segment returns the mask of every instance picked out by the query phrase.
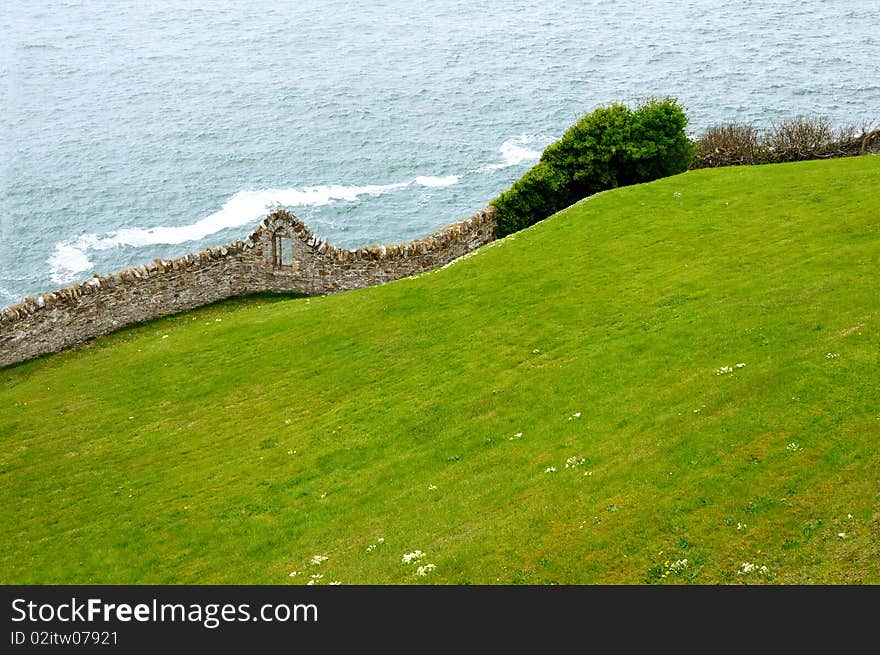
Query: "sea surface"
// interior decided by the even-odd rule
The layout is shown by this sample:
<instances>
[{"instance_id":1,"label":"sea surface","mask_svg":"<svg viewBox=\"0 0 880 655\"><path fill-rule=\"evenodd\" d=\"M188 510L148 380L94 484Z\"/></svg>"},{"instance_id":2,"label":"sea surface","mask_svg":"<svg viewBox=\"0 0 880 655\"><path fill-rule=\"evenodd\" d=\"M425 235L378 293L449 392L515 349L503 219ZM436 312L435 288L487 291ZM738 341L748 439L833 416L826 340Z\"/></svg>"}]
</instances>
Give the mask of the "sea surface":
<instances>
[{"instance_id":1,"label":"sea surface","mask_svg":"<svg viewBox=\"0 0 880 655\"><path fill-rule=\"evenodd\" d=\"M123 2L12 0L0 8L0 306L101 273L244 238L273 206L287 206L322 236L343 247L414 239L479 210L536 162L542 150L583 114L614 101L633 103L651 96L676 96L688 112L692 135L713 124L737 120L763 126L799 115L822 115L836 124L877 123L880 112L880 0L583 0L575 3L556 0L390 0L355 3L326 0Z\"/></svg>"}]
</instances>

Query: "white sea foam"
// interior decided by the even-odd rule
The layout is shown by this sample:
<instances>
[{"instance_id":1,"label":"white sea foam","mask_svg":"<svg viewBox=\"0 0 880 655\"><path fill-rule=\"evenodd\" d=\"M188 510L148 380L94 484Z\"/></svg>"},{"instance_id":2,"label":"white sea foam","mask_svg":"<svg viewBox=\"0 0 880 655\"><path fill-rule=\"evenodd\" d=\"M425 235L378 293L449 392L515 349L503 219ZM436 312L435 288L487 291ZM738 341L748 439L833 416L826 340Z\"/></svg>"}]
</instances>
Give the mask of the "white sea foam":
<instances>
[{"instance_id":1,"label":"white sea foam","mask_svg":"<svg viewBox=\"0 0 880 655\"><path fill-rule=\"evenodd\" d=\"M420 185L426 187L444 187L456 184L461 180L460 176L456 175L449 175L447 176L438 177L432 176L419 176L415 178L415 182Z\"/></svg>"},{"instance_id":2,"label":"white sea foam","mask_svg":"<svg viewBox=\"0 0 880 655\"><path fill-rule=\"evenodd\" d=\"M505 140L499 148L504 162L486 165L483 170L494 170L501 169L540 159L543 149L555 141L555 137L544 135L523 133L516 137Z\"/></svg>"},{"instance_id":3,"label":"white sea foam","mask_svg":"<svg viewBox=\"0 0 880 655\"><path fill-rule=\"evenodd\" d=\"M92 269L92 263L86 254L84 249L68 242L63 242L55 245L55 250L49 261L51 280L56 283L62 284L74 281L78 273Z\"/></svg>"},{"instance_id":4,"label":"white sea foam","mask_svg":"<svg viewBox=\"0 0 880 655\"><path fill-rule=\"evenodd\" d=\"M442 187L456 184L461 177L454 175L444 177L420 176L411 181L381 185L348 186L334 185L279 189L245 190L237 192L217 211L200 220L188 225L126 228L102 234L86 234L57 243L49 262L51 279L58 284L74 282L84 272L90 270L93 265L88 256L88 252L120 247L141 247L160 244L177 244L199 240L225 229L254 224L274 207L282 206L289 207L322 206L338 201L355 202L365 196L375 197L417 184L424 187Z\"/></svg>"},{"instance_id":5,"label":"white sea foam","mask_svg":"<svg viewBox=\"0 0 880 655\"><path fill-rule=\"evenodd\" d=\"M217 211L193 223L187 225L125 228L100 235L91 233L57 243L49 260L50 276L53 282L60 284L73 282L94 267L87 253L121 247L139 247L196 242L225 229L253 225L274 207L313 207L327 205L338 201L355 202L365 196L376 197L415 185L428 188L440 188L459 184L461 175L418 176L408 181L390 184L353 186L331 185L277 189L243 190L236 193ZM499 149L504 161L486 166L474 172L500 169L539 159L544 148L556 139L545 135L524 133L503 142Z\"/></svg>"}]
</instances>

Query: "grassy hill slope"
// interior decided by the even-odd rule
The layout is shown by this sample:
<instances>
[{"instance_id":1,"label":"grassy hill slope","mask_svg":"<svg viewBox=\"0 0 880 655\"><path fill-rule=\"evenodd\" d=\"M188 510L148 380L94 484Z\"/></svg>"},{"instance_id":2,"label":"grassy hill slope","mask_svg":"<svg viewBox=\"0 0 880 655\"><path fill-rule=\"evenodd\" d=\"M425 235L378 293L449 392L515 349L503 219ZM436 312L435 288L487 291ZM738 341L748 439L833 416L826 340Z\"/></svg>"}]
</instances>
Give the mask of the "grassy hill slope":
<instances>
[{"instance_id":1,"label":"grassy hill slope","mask_svg":"<svg viewBox=\"0 0 880 655\"><path fill-rule=\"evenodd\" d=\"M705 170L601 194L443 269L376 288L311 299L255 298L224 303L116 333L83 348L0 371L0 583L307 583L314 574L318 583L880 583L880 156L829 161ZM401 557L418 549L426 555L407 565ZM429 563L437 567L420 577L417 567Z\"/></svg>"}]
</instances>

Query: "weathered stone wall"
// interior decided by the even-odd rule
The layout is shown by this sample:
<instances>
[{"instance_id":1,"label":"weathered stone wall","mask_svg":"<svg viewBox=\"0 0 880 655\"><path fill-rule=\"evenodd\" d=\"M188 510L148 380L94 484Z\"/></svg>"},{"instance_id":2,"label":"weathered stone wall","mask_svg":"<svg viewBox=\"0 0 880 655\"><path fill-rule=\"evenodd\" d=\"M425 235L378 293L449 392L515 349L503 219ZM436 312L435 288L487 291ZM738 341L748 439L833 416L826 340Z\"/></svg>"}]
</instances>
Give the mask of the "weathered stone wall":
<instances>
[{"instance_id":1,"label":"weathered stone wall","mask_svg":"<svg viewBox=\"0 0 880 655\"><path fill-rule=\"evenodd\" d=\"M190 309L233 296L265 291L324 294L375 285L439 267L494 239L495 222L494 210L490 207L422 239L401 244L378 245L350 250L338 249L314 236L305 225L284 209L272 212L246 240L169 260L156 260L151 264L104 276L96 275L80 284L25 299L16 305L0 310L0 367L73 346L126 325ZM279 265L275 249L279 241L286 255Z\"/></svg>"},{"instance_id":2,"label":"weathered stone wall","mask_svg":"<svg viewBox=\"0 0 880 655\"><path fill-rule=\"evenodd\" d=\"M376 245L350 250L337 248L313 235L306 226L286 212L276 212L267 217L250 239L253 244L253 256L242 259L242 277L246 284L253 285L247 291L293 291L311 294L324 294L369 286L409 276L441 266L494 239L495 224L494 209L489 208L424 238L401 244ZM294 250L292 266L270 266L274 253L272 239L276 235L289 238Z\"/></svg>"}]
</instances>

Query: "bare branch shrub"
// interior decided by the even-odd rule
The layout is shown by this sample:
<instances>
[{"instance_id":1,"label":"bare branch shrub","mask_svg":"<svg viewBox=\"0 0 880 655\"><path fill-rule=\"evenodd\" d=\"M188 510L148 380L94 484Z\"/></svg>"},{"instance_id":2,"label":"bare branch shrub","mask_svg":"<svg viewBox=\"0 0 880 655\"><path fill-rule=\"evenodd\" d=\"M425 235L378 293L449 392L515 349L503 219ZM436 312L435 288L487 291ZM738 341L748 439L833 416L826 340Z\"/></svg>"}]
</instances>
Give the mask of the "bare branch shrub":
<instances>
[{"instance_id":1,"label":"bare branch shrub","mask_svg":"<svg viewBox=\"0 0 880 655\"><path fill-rule=\"evenodd\" d=\"M761 134L754 126L743 123L734 122L728 124L712 126L697 140L693 167L711 167L746 164L754 163L762 157L763 144Z\"/></svg>"},{"instance_id":2,"label":"bare branch shrub","mask_svg":"<svg viewBox=\"0 0 880 655\"><path fill-rule=\"evenodd\" d=\"M773 125L770 129L762 132L753 126L735 122L711 127L695 141L695 149L690 169L734 165L773 163L837 157L853 156L880 151L880 130L866 122L860 125L851 124L836 128L825 118L800 116Z\"/></svg>"},{"instance_id":3,"label":"bare branch shrub","mask_svg":"<svg viewBox=\"0 0 880 655\"><path fill-rule=\"evenodd\" d=\"M765 138L766 145L774 155L773 161L794 161L823 156L833 150L837 136L836 132L827 119L819 117L798 117L773 125Z\"/></svg>"}]
</instances>

